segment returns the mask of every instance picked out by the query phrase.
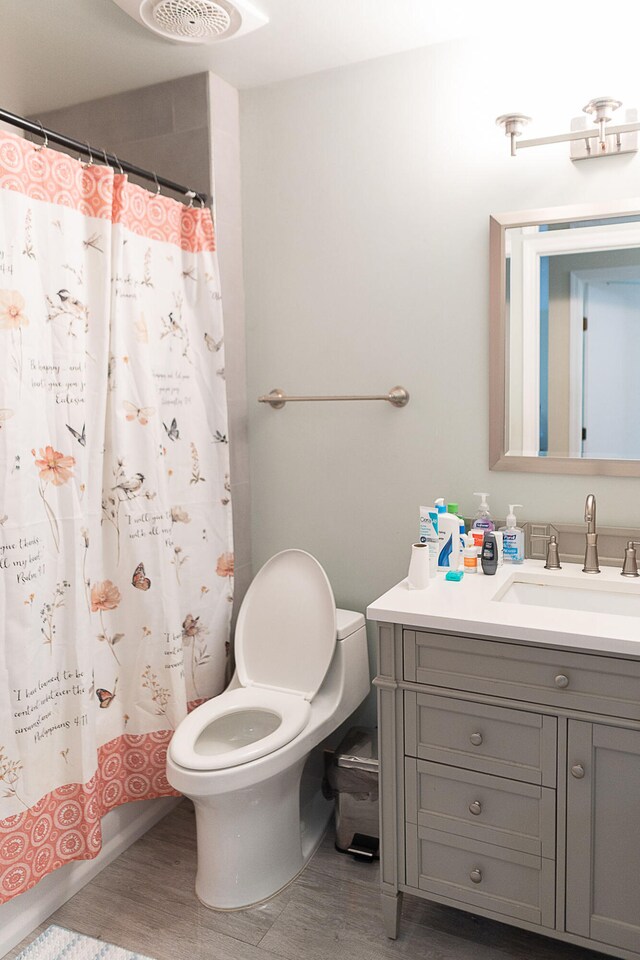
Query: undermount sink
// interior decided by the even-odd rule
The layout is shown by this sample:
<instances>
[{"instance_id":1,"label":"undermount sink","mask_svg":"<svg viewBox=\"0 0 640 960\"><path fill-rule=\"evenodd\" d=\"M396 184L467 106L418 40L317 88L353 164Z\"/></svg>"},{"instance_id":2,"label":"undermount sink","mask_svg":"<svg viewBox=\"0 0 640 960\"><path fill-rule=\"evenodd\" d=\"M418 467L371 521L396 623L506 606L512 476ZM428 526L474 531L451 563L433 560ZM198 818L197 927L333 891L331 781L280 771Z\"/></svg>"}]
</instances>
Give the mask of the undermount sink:
<instances>
[{"instance_id":1,"label":"undermount sink","mask_svg":"<svg viewBox=\"0 0 640 960\"><path fill-rule=\"evenodd\" d=\"M574 580L570 583L539 579L521 579L516 576L493 600L500 602L619 616L640 617L640 586L629 584L595 583L593 578L586 574L584 582Z\"/></svg>"}]
</instances>

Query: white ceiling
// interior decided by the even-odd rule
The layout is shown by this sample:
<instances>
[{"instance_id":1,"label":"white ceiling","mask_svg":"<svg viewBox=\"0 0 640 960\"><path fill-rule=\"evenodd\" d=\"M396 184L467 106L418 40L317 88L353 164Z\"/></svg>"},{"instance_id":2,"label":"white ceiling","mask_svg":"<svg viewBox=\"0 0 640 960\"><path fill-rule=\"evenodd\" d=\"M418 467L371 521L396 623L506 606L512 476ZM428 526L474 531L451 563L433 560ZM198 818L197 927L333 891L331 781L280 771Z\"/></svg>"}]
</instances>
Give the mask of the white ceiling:
<instances>
[{"instance_id":1,"label":"white ceiling","mask_svg":"<svg viewBox=\"0 0 640 960\"><path fill-rule=\"evenodd\" d=\"M637 45L640 16L637 0L607 0L607 22L613 30L601 32L601 0L411 0L250 0L269 17L268 25L248 35L208 46L173 44L152 34L132 19L111 0L0 0L0 106L18 113L44 111L210 69L240 89L267 84L454 39L467 38L486 47L488 70L505 65L505 89L512 87L519 74L509 73L505 55L531 50L541 78L550 75L562 85L571 75L572 60L585 57L587 46L615 55L617 48L629 38ZM549 44L556 43L558 52L549 73ZM583 96L595 95L590 88Z\"/></svg>"},{"instance_id":2,"label":"white ceiling","mask_svg":"<svg viewBox=\"0 0 640 960\"><path fill-rule=\"evenodd\" d=\"M110 0L0 0L0 31L3 55L0 59L0 104L11 110L10 96L16 109L29 112L50 109L210 69L238 88L257 86L432 44L473 32L485 21L488 7L473 0L321 0L253 0L254 5L269 17L268 25L249 35L208 46L173 44L149 33ZM493 8L506 9L514 3L491 0Z\"/></svg>"}]
</instances>

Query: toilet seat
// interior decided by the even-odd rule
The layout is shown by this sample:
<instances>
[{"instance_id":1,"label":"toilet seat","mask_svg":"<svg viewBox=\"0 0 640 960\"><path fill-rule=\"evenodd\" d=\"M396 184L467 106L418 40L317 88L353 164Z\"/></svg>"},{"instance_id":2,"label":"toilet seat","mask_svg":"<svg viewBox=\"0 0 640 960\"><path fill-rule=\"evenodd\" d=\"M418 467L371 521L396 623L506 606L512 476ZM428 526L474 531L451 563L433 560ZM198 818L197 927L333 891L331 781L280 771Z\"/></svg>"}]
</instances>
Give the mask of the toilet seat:
<instances>
[{"instance_id":1,"label":"toilet seat","mask_svg":"<svg viewBox=\"0 0 640 960\"><path fill-rule=\"evenodd\" d=\"M276 554L260 570L250 585L239 612L235 638L237 673L241 686L229 690L200 706L180 723L170 743L169 754L174 763L186 769L213 771L244 764L274 752L295 739L309 721L311 700L322 684L334 652L337 637L335 600L326 574L316 559L304 551L293 549Z\"/></svg>"},{"instance_id":2,"label":"toilet seat","mask_svg":"<svg viewBox=\"0 0 640 960\"><path fill-rule=\"evenodd\" d=\"M249 688L240 687L225 692L200 706L181 722L174 734L169 747L169 753L173 762L184 768L196 770L216 770L247 763L273 752L293 740L307 725L310 713L310 703L299 695L253 687ZM251 742L238 745L233 735L224 737L234 727L242 733L252 721L252 714L262 712L278 721L276 728ZM239 723L235 724L233 720L221 730L221 736L217 737L212 726L235 716Z\"/></svg>"},{"instance_id":3,"label":"toilet seat","mask_svg":"<svg viewBox=\"0 0 640 960\"><path fill-rule=\"evenodd\" d=\"M314 557L300 549L290 549L278 553L265 563L253 580L245 596L239 612L235 634L235 653L238 677L243 687L256 686L298 694L310 700L321 686L334 653L337 635L336 606L332 589L324 569Z\"/></svg>"}]
</instances>

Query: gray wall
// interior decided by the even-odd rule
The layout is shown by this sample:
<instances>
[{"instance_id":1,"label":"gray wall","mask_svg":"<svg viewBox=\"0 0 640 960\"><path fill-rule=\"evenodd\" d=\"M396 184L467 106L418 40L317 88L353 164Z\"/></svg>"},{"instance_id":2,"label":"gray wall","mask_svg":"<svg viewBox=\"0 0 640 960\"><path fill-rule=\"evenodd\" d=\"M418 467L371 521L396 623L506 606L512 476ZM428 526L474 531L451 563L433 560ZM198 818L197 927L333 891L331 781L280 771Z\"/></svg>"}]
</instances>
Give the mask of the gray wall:
<instances>
[{"instance_id":1,"label":"gray wall","mask_svg":"<svg viewBox=\"0 0 640 960\"><path fill-rule=\"evenodd\" d=\"M215 75L208 73L208 84L212 190L214 194L214 211L223 300L225 331L225 362L230 438L230 451L235 553L234 598L234 621L252 575L250 512L251 508L247 408L245 321L242 236L239 107L238 91Z\"/></svg>"},{"instance_id":2,"label":"gray wall","mask_svg":"<svg viewBox=\"0 0 640 960\"><path fill-rule=\"evenodd\" d=\"M256 567L277 549L296 545L312 551L325 565L340 604L360 610L407 573L410 545L417 535L419 505L439 496L458 501L465 516L474 515L476 490L489 490L496 517L505 515L508 502L524 503L523 518L582 522L585 494L597 493L600 523L640 523L640 500L637 480L493 473L488 470L488 230L490 213L637 195L640 157L619 157L572 165L567 144L527 150L513 159L494 118L515 105L539 119L532 136L561 132L600 83L634 106L640 99L637 71L612 51L601 60L582 49L571 60L571 70L547 70L543 64L567 62L567 39L550 34L544 48L527 53L520 43L448 43L241 93L241 113L251 467L253 556ZM397 383L409 388L412 402L403 410L380 404L297 404L276 412L255 403L258 395L277 386L293 393L381 393Z\"/></svg>"},{"instance_id":3,"label":"gray wall","mask_svg":"<svg viewBox=\"0 0 640 960\"><path fill-rule=\"evenodd\" d=\"M192 76L78 104L46 113L33 113L45 126L112 153L142 167L156 172L179 183L209 192L211 187L211 143L208 104L208 73L201 73ZM155 189L149 182L138 181L148 188Z\"/></svg>"},{"instance_id":4,"label":"gray wall","mask_svg":"<svg viewBox=\"0 0 640 960\"><path fill-rule=\"evenodd\" d=\"M0 62L0 107L19 116L24 116L24 103L25 99L21 72L15 70L15 66L9 62L9 57L1 57ZM15 129L0 122L0 129L15 133Z\"/></svg>"},{"instance_id":5,"label":"gray wall","mask_svg":"<svg viewBox=\"0 0 640 960\"><path fill-rule=\"evenodd\" d=\"M109 152L185 185L215 195L215 216L225 323L225 360L229 413L229 426L236 571L234 612L250 579L251 559L249 505L249 479L246 398L243 282L242 278L239 157L239 107L237 90L207 72L180 79L80 104L37 116L44 125L94 146L104 146ZM153 189L153 184L145 183L146 188Z\"/></svg>"}]
</instances>

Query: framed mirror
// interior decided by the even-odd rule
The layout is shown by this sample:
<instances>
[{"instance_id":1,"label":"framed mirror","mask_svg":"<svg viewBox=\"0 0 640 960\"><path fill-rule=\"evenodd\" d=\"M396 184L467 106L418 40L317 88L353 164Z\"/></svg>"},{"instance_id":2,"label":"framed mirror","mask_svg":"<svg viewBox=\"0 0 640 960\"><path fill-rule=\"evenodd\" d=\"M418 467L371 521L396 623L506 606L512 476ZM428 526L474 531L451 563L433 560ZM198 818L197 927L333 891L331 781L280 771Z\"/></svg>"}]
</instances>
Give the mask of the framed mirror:
<instances>
[{"instance_id":1,"label":"framed mirror","mask_svg":"<svg viewBox=\"0 0 640 960\"><path fill-rule=\"evenodd\" d=\"M608 204L570 206L501 214L490 217L490 469L532 472L640 476L640 198Z\"/></svg>"}]
</instances>

